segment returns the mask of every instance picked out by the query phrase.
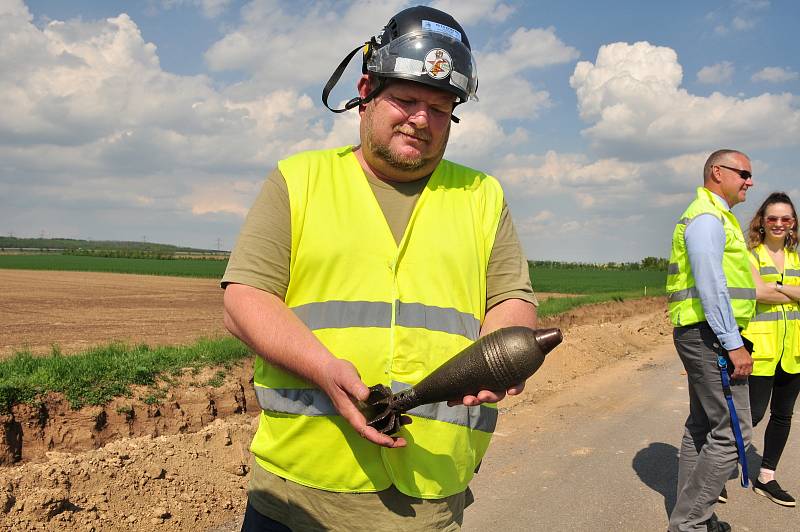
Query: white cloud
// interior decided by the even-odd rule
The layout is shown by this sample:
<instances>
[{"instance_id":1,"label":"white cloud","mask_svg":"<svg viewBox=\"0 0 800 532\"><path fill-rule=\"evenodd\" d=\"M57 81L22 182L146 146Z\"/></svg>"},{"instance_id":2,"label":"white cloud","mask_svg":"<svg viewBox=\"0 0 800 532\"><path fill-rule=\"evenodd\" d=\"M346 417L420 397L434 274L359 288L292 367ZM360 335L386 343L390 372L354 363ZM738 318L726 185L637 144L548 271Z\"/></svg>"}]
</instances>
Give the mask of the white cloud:
<instances>
[{"instance_id":1,"label":"white cloud","mask_svg":"<svg viewBox=\"0 0 800 532\"><path fill-rule=\"evenodd\" d=\"M518 29L505 39L495 44L492 50L475 53L480 82L479 87L480 109L491 110L491 114L498 119L516 119L529 120L537 117L541 111L552 105L549 92L535 86L524 75L532 70L573 61L580 55L576 49L567 45L557 37L554 28L523 28Z\"/></svg>"},{"instance_id":2,"label":"white cloud","mask_svg":"<svg viewBox=\"0 0 800 532\"><path fill-rule=\"evenodd\" d=\"M502 79L508 76L533 68L540 68L552 65L570 62L579 57L579 52L574 48L567 45L556 36L555 28L551 27L545 29L521 27L514 31L507 40L496 46L499 50L475 54L480 69L483 64L491 73L491 77Z\"/></svg>"},{"instance_id":3,"label":"white cloud","mask_svg":"<svg viewBox=\"0 0 800 532\"><path fill-rule=\"evenodd\" d=\"M788 68L778 67L766 67L756 73L750 79L755 82L761 82L780 83L797 79L800 77L797 72Z\"/></svg>"},{"instance_id":4,"label":"white cloud","mask_svg":"<svg viewBox=\"0 0 800 532\"><path fill-rule=\"evenodd\" d=\"M714 28L714 33L719 36L724 36L729 34L734 30L737 32L750 30L755 27L760 20L758 16L758 12L762 12L770 7L770 2L767 0L734 0L731 7L710 12L706 15L706 19L710 21L714 21L723 17L727 19L732 14L733 16L729 22L720 22Z\"/></svg>"},{"instance_id":5,"label":"white cloud","mask_svg":"<svg viewBox=\"0 0 800 532\"><path fill-rule=\"evenodd\" d=\"M584 154L560 153L550 150L543 155L527 155L509 154L499 163L495 175L502 181L516 190L531 194L554 193L567 193L587 197L602 189L604 194L609 196L619 194L634 194L636 189L641 182L642 165L613 158L590 161ZM587 204L585 198L582 203Z\"/></svg>"},{"instance_id":6,"label":"white cloud","mask_svg":"<svg viewBox=\"0 0 800 532\"><path fill-rule=\"evenodd\" d=\"M715 26L714 31L715 34L722 36L722 35L726 35L730 31L725 25L721 24Z\"/></svg>"},{"instance_id":7,"label":"white cloud","mask_svg":"<svg viewBox=\"0 0 800 532\"><path fill-rule=\"evenodd\" d=\"M282 3L272 0L255 0L241 9L242 23L211 46L204 56L209 66L213 71L238 70L253 76L253 86L259 90L292 87L302 87L328 77L347 53L379 32L392 15L404 7L405 2L400 0L356 2L344 6L326 2L312 3L297 13L289 12ZM358 56L352 63L353 70L360 68Z\"/></svg>"},{"instance_id":8,"label":"white cloud","mask_svg":"<svg viewBox=\"0 0 800 532\"><path fill-rule=\"evenodd\" d=\"M500 179L509 197L519 202L521 198L538 204L544 211L552 212L554 205L567 206L576 220L617 212L623 217L637 213L658 211L658 216L663 217L662 223L671 224L672 220L694 195L695 188L702 185L703 165L710 152L687 153L672 157L636 162L613 158L591 159L584 154L574 153L560 153L549 149L544 155L526 154L507 154L491 172ZM535 213L526 220L539 228L550 219L549 214L540 218ZM759 177L767 173L767 165L762 161L753 159L753 165ZM769 185L759 178L759 187Z\"/></svg>"},{"instance_id":9,"label":"white cloud","mask_svg":"<svg viewBox=\"0 0 800 532\"><path fill-rule=\"evenodd\" d=\"M734 30L742 31L750 29L755 26L755 20L751 19L746 19L742 17L737 16L732 19L731 24Z\"/></svg>"},{"instance_id":10,"label":"white cloud","mask_svg":"<svg viewBox=\"0 0 800 532\"><path fill-rule=\"evenodd\" d=\"M544 219L534 216L521 219L516 225L516 229L521 236L534 235L551 235L550 238L557 241L565 237L559 236L553 239L553 235L564 235L577 232L583 232L588 236L592 235L606 237L609 229L627 225L640 225L645 218L641 213L621 216L611 217L603 215L597 215L579 218L575 215L562 217L549 217ZM587 206L591 205L593 201L591 198L586 198Z\"/></svg>"},{"instance_id":11,"label":"white cloud","mask_svg":"<svg viewBox=\"0 0 800 532\"><path fill-rule=\"evenodd\" d=\"M232 214L242 218L246 216L253 198L260 188L260 184L249 181L234 181L200 185L193 187L192 192L181 199L181 203L189 208L194 215L203 215L211 213L223 213Z\"/></svg>"},{"instance_id":12,"label":"white cloud","mask_svg":"<svg viewBox=\"0 0 800 532\"><path fill-rule=\"evenodd\" d=\"M196 7L200 9L204 17L211 19L215 18L225 11L229 7L233 0L161 0L161 7L164 9L169 10L182 5L188 5Z\"/></svg>"},{"instance_id":13,"label":"white cloud","mask_svg":"<svg viewBox=\"0 0 800 532\"><path fill-rule=\"evenodd\" d=\"M716 92L707 97L694 96L681 87L682 70L674 50L645 43L615 43L602 46L594 63L586 61L578 62L569 83L576 91L581 119L593 125L582 131L600 151L632 158L656 155L672 155L689 151L710 150L721 145L734 146L746 149L753 147L773 147L796 144L800 138L800 111L796 97L790 93L778 94L767 93L749 98L730 97Z\"/></svg>"},{"instance_id":14,"label":"white cloud","mask_svg":"<svg viewBox=\"0 0 800 532\"><path fill-rule=\"evenodd\" d=\"M704 84L718 84L727 83L731 81L735 69L732 62L724 61L723 62L701 68L697 74L697 81Z\"/></svg>"},{"instance_id":15,"label":"white cloud","mask_svg":"<svg viewBox=\"0 0 800 532\"><path fill-rule=\"evenodd\" d=\"M497 0L473 0L469 2L465 2L462 0L435 0L429 6L443 11L450 14L463 26L469 25L485 21L498 22L503 22L512 14L516 11L515 7Z\"/></svg>"},{"instance_id":16,"label":"white cloud","mask_svg":"<svg viewBox=\"0 0 800 532\"><path fill-rule=\"evenodd\" d=\"M484 73L479 69L479 79L486 79L486 83L481 80L478 93L480 100L477 104L469 102L468 107L480 109L490 113L499 120L510 119L529 120L535 118L544 110L552 106L552 102L549 91L538 89L529 81L520 76L514 76L504 79L498 79L491 73ZM464 106L456 109L456 115L460 115Z\"/></svg>"},{"instance_id":17,"label":"white cloud","mask_svg":"<svg viewBox=\"0 0 800 532\"><path fill-rule=\"evenodd\" d=\"M697 152L695 153L688 153L667 159L657 164L662 165L668 170L672 181L678 184L682 187L684 185L688 187L697 186L702 182L703 176L703 168L706 160L711 152Z\"/></svg>"},{"instance_id":18,"label":"white cloud","mask_svg":"<svg viewBox=\"0 0 800 532\"><path fill-rule=\"evenodd\" d=\"M771 4L769 0L734 0L734 5L746 11L748 10L752 11L765 9L769 8Z\"/></svg>"},{"instance_id":19,"label":"white cloud","mask_svg":"<svg viewBox=\"0 0 800 532\"><path fill-rule=\"evenodd\" d=\"M511 149L522 144L527 141L527 133L521 127L507 132L502 126L493 113L485 113L472 104L466 104L459 108L457 113L461 120L460 124L453 124L446 153L448 159L479 168L485 169L486 160L490 159L501 150Z\"/></svg>"},{"instance_id":20,"label":"white cloud","mask_svg":"<svg viewBox=\"0 0 800 532\"><path fill-rule=\"evenodd\" d=\"M218 214L243 215L252 200L251 192L228 183L259 182L276 161L302 145L325 146L340 129L328 131L321 119L322 113L309 96L292 88L258 93L257 97L241 98L235 89L217 88L207 76L179 76L162 70L155 45L144 40L136 23L125 14L99 21L52 21L37 29L28 10L18 2L0 6L0 105L4 109L0 129L0 181L14 187L15 204L45 202L54 209L82 202L145 209L151 212L169 210L192 217Z\"/></svg>"}]
</instances>

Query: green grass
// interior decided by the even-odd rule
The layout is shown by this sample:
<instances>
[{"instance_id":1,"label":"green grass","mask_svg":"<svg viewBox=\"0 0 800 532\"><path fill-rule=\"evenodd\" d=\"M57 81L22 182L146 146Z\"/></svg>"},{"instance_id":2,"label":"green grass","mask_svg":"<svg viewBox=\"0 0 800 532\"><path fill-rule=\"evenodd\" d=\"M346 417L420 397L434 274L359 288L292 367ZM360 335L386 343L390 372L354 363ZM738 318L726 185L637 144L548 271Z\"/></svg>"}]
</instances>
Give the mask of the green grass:
<instances>
[{"instance_id":1,"label":"green grass","mask_svg":"<svg viewBox=\"0 0 800 532\"><path fill-rule=\"evenodd\" d=\"M133 346L117 343L91 349L81 354L65 356L56 347L49 356L37 357L28 352L19 352L0 362L0 412L7 411L12 405L25 402L32 403L48 392L63 393L73 409L88 405L101 405L118 396L131 396L131 385L154 385L159 374L180 372L182 368L197 368L211 366L228 366L250 355L249 348L234 338L227 337L213 340L199 340L192 345L152 347L144 344ZM221 385L220 371L218 372L211 385Z\"/></svg>"},{"instance_id":2,"label":"green grass","mask_svg":"<svg viewBox=\"0 0 800 532\"><path fill-rule=\"evenodd\" d=\"M529 270L535 292L551 292L575 294L626 293L638 293L644 296L644 288L647 287L647 295L661 295L665 294L666 272L657 270L614 270L599 268L566 269L556 268L542 268L531 266Z\"/></svg>"},{"instance_id":3,"label":"green grass","mask_svg":"<svg viewBox=\"0 0 800 532\"><path fill-rule=\"evenodd\" d=\"M591 294L572 297L552 298L540 302L540 306L537 310L537 315L540 317L554 316L585 305L600 303L611 301L623 301L642 297L642 294L636 293L607 293L605 294Z\"/></svg>"},{"instance_id":4,"label":"green grass","mask_svg":"<svg viewBox=\"0 0 800 532\"><path fill-rule=\"evenodd\" d=\"M47 254L41 255L0 255L0 269L17 269L127 273L136 274L212 278L221 278L227 264L225 260L181 259L150 259L116 258Z\"/></svg>"}]
</instances>

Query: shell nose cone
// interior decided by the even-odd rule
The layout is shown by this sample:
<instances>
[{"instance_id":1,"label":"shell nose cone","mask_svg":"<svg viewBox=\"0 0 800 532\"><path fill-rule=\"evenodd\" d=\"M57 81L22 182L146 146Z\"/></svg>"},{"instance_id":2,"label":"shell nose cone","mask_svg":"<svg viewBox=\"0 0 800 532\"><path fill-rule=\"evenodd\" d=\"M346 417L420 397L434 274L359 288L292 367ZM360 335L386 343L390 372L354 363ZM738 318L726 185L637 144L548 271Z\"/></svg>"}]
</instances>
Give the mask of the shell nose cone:
<instances>
[{"instance_id":1,"label":"shell nose cone","mask_svg":"<svg viewBox=\"0 0 800 532\"><path fill-rule=\"evenodd\" d=\"M560 329L556 328L549 328L547 329L539 329L535 331L535 338L545 355L551 351L561 343L563 339L563 335Z\"/></svg>"}]
</instances>

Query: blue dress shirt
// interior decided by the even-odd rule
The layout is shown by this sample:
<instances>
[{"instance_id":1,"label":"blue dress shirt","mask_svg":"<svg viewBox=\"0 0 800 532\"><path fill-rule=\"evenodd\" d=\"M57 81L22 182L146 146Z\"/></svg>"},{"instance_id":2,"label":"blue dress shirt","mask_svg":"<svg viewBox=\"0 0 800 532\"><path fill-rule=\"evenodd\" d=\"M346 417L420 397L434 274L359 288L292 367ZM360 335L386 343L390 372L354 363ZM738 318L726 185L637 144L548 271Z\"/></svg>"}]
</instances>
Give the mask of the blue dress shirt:
<instances>
[{"instance_id":1,"label":"blue dress shirt","mask_svg":"<svg viewBox=\"0 0 800 532\"><path fill-rule=\"evenodd\" d=\"M727 288L727 283L722 266L726 238L722 222L713 214L701 214L692 220L685 230L684 236L688 257L707 322L727 352L743 346L743 342L733 313ZM721 197L723 204L727 204Z\"/></svg>"}]
</instances>

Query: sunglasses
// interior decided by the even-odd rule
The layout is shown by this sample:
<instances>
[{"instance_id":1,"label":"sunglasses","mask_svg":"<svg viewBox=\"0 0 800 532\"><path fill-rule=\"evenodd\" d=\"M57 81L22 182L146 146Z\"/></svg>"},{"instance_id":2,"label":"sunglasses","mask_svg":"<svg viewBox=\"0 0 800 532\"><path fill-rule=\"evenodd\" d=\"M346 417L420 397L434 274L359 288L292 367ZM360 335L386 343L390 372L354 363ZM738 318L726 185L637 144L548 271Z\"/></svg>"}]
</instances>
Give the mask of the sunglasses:
<instances>
[{"instance_id":1,"label":"sunglasses","mask_svg":"<svg viewBox=\"0 0 800 532\"><path fill-rule=\"evenodd\" d=\"M769 225L774 225L778 223L779 220L784 225L789 225L794 222L794 218L790 216L784 216L780 217L772 215L774 216L767 216L764 218L765 222Z\"/></svg>"},{"instance_id":2,"label":"sunglasses","mask_svg":"<svg viewBox=\"0 0 800 532\"><path fill-rule=\"evenodd\" d=\"M750 171L744 170L739 169L723 165L716 165L716 166L727 169L734 172L738 174L740 178L746 181L747 180L752 178L752 174Z\"/></svg>"}]
</instances>

